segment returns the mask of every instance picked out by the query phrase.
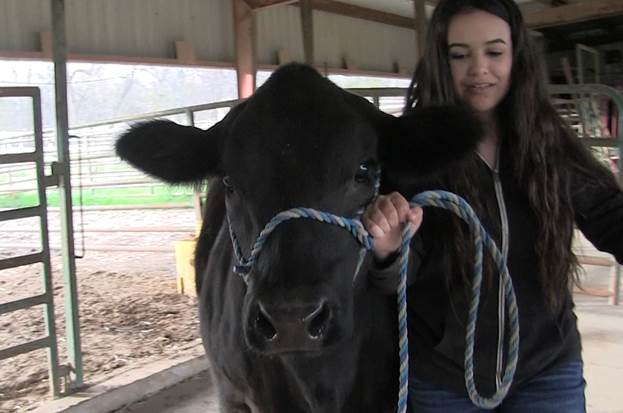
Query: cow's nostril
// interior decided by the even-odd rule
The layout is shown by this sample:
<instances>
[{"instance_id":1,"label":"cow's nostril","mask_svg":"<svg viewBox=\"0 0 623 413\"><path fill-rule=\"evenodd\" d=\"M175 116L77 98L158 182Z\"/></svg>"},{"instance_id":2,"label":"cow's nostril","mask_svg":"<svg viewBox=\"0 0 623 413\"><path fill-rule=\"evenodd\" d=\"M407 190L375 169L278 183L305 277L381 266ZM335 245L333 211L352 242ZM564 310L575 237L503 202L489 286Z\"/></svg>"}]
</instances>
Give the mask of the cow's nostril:
<instances>
[{"instance_id":1,"label":"cow's nostril","mask_svg":"<svg viewBox=\"0 0 623 413\"><path fill-rule=\"evenodd\" d=\"M277 336L277 331L271 322L270 318L261 305L259 305L257 315L254 321L256 330L264 340L269 341L273 341Z\"/></svg>"},{"instance_id":2,"label":"cow's nostril","mask_svg":"<svg viewBox=\"0 0 623 413\"><path fill-rule=\"evenodd\" d=\"M304 319L305 322L308 326L308 333L310 338L316 340L323 338L326 332L330 317L330 311L327 304L323 301L315 310Z\"/></svg>"}]
</instances>

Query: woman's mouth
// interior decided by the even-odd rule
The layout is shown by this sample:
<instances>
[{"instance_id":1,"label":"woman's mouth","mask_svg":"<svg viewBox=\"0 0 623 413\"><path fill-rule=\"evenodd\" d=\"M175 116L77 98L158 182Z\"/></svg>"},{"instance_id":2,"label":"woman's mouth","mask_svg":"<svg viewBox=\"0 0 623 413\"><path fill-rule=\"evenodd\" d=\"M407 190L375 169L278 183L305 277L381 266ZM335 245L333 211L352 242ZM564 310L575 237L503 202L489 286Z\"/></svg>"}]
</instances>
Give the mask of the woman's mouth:
<instances>
[{"instance_id":1,"label":"woman's mouth","mask_svg":"<svg viewBox=\"0 0 623 413\"><path fill-rule=\"evenodd\" d=\"M487 92L487 91L495 86L495 84L491 83L476 83L472 84L467 84L466 88L468 92L477 94Z\"/></svg>"}]
</instances>

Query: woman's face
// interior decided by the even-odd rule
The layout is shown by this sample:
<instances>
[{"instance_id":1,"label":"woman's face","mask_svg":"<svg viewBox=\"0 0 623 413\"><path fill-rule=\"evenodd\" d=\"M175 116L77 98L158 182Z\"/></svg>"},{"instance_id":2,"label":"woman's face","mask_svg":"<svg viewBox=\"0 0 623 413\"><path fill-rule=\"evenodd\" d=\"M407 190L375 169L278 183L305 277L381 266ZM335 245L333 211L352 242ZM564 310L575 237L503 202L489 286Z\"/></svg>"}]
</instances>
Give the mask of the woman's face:
<instances>
[{"instance_id":1,"label":"woman's face","mask_svg":"<svg viewBox=\"0 0 623 413\"><path fill-rule=\"evenodd\" d=\"M455 90L459 97L473 110L479 115L489 118L510 88L513 48L509 24L502 19L492 14L482 11L474 11L455 15L450 22L448 32L448 46L450 67Z\"/></svg>"}]
</instances>

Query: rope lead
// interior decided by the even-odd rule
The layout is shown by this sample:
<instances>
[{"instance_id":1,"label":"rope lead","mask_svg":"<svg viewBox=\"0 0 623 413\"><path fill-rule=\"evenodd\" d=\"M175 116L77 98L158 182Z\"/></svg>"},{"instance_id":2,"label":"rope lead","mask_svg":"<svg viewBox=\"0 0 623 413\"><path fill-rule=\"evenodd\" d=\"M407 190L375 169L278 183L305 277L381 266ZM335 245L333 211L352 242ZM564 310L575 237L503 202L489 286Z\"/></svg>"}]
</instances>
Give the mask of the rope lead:
<instances>
[{"instance_id":1,"label":"rope lead","mask_svg":"<svg viewBox=\"0 0 623 413\"><path fill-rule=\"evenodd\" d=\"M465 200L457 195L444 191L427 191L418 194L412 198L410 205L414 207L437 207L452 211L469 225L476 248L476 256L474 262L474 272L465 338L466 342L464 366L466 387L473 404L480 408L489 409L497 407L503 400L507 394L513 379L517 364L519 343L519 324L517 303L512 283L505 260L495 243L483 227L473 210ZM482 397L477 391L474 379L474 357L475 333L482 280L483 258L484 246L488 249L494 260L502 280L507 301L507 311L510 322L510 336L505 368L502 384L496 393L490 398ZM351 219L307 208L295 208L277 214L263 229L255 242L249 257L244 257L228 216L229 231L238 265L234 269L248 285L248 275L266 240L279 224L291 219L304 218L339 226L349 231L363 247L353 279L355 279L365 256L365 250L371 250L373 246L373 239L368 233L359 219ZM400 361L399 382L398 413L406 413L408 398L408 385L409 371L406 288L409 248L410 242L414 234L413 227L409 223L403 230L400 252L400 280L397 292L399 336L399 357Z\"/></svg>"}]
</instances>

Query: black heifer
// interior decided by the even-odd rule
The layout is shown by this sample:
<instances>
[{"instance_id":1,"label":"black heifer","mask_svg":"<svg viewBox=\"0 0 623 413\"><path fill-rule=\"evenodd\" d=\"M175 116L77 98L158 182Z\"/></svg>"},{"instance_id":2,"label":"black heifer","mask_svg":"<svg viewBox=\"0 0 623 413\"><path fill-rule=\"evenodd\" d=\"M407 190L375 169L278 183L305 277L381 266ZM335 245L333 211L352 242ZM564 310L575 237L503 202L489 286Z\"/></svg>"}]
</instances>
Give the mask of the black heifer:
<instances>
[{"instance_id":1,"label":"black heifer","mask_svg":"<svg viewBox=\"0 0 623 413\"><path fill-rule=\"evenodd\" d=\"M331 225L302 219L285 222L271 235L249 276L248 286L232 269L235 261L224 213L226 208L246 256L259 232L276 213L294 207L308 207L352 218L373 198L375 177L380 166L405 174L423 174L445 165L475 147L475 122L459 109L429 110L398 118L380 112L366 100L347 93L307 66L292 64L279 69L249 100L238 105L220 122L207 131L160 120L137 125L117 141L118 154L138 168L169 183L195 183L213 177L208 206L196 254L200 299L201 332L219 391L222 411L265 413L327 412L393 412L397 398L397 329L395 297L383 295L366 283L366 262L356 283L352 283L360 246L347 231Z\"/></svg>"}]
</instances>

